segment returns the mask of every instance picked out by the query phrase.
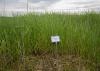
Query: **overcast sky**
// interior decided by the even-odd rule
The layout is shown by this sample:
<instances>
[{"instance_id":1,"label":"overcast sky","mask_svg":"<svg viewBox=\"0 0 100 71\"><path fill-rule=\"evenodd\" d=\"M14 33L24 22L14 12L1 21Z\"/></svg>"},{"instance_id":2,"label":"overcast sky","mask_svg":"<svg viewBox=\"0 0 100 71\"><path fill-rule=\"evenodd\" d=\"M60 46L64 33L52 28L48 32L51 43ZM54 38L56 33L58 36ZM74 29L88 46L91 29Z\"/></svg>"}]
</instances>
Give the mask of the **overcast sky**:
<instances>
[{"instance_id":1,"label":"overcast sky","mask_svg":"<svg viewBox=\"0 0 100 71\"><path fill-rule=\"evenodd\" d=\"M100 8L100 0L28 0L28 5L30 10L35 9L47 9L45 10L50 9L67 9L82 8ZM27 7L27 0L0 0L0 10L1 10L5 9L3 8L6 7L6 10L16 10L14 9L19 10L25 10Z\"/></svg>"}]
</instances>

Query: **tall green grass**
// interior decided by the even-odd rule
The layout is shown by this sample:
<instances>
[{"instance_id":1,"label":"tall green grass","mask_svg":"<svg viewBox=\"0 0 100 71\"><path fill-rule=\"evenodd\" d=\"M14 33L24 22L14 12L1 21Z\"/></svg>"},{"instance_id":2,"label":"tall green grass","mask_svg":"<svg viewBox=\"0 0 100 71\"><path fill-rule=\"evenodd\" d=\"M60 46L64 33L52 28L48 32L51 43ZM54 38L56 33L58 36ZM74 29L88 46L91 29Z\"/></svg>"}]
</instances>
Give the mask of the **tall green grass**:
<instances>
[{"instance_id":1,"label":"tall green grass","mask_svg":"<svg viewBox=\"0 0 100 71\"><path fill-rule=\"evenodd\" d=\"M24 16L6 17L0 17L0 58L1 62L5 62L9 64L13 63L25 56L32 55L38 55L55 53L55 45L51 43L51 36L54 35L59 35L61 39L61 41L58 45L58 54L62 54L73 55L81 57L84 59L90 60L91 62L96 63L99 65L100 61L100 14L92 13L88 13L80 15L75 14L71 15L72 14L45 14L41 15L29 14ZM7 67L6 63L3 67Z\"/></svg>"}]
</instances>

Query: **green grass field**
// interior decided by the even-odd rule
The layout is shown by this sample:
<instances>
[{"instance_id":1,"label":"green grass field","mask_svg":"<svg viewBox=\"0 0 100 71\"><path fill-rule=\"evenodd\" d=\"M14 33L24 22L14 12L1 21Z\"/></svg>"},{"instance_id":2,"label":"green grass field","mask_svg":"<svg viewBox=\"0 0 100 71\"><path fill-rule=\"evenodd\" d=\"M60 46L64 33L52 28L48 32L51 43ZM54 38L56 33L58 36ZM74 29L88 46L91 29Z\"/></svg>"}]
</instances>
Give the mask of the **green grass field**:
<instances>
[{"instance_id":1,"label":"green grass field","mask_svg":"<svg viewBox=\"0 0 100 71\"><path fill-rule=\"evenodd\" d=\"M40 15L30 14L22 16L8 17L0 17L0 71L14 71L9 69L12 67L10 66L17 62L24 58L24 57L31 56L40 56L44 55L55 54L55 51L57 51L57 54L61 56L62 55L73 55L73 56L82 58L83 60L87 60L90 62L92 62L92 65L88 63L90 70L86 70L89 71L99 71L100 61L100 14L92 13L88 13L80 15L74 14L73 15L69 14L56 14L52 13L54 14L42 14ZM61 41L58 45L57 48L58 50L54 49L57 47L55 45L51 43L51 36L53 35L59 35L61 39ZM68 71L66 70L65 70L63 71ZM30 69L29 71L31 71ZM74 71L73 69L72 71Z\"/></svg>"}]
</instances>

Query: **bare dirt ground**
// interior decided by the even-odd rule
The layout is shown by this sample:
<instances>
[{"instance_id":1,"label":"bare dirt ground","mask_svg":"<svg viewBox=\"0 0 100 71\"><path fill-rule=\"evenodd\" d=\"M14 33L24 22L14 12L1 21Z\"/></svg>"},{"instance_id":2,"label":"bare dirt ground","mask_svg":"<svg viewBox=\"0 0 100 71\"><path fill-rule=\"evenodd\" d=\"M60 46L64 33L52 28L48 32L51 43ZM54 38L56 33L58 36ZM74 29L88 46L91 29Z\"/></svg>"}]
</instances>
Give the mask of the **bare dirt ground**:
<instances>
[{"instance_id":1,"label":"bare dirt ground","mask_svg":"<svg viewBox=\"0 0 100 71\"><path fill-rule=\"evenodd\" d=\"M46 55L44 56L39 56L35 57L31 56L26 57L23 59L23 63L19 65L18 69L17 67L18 70L16 71L98 71L93 67L95 67L95 63L89 62L89 60L83 60L82 58L70 55L71 56L66 55L68 56L63 55L65 56L54 56L54 57L50 55Z\"/></svg>"},{"instance_id":2,"label":"bare dirt ground","mask_svg":"<svg viewBox=\"0 0 100 71\"><path fill-rule=\"evenodd\" d=\"M90 60L86 60L81 58L82 57L71 55L61 55L63 56L57 55L53 56L48 54L40 56L32 56L34 55L28 56L24 56L21 60L14 62L16 63L12 62L8 62L7 64L7 60L4 60L4 58L1 62L0 60L0 71L98 71L96 67L96 63L90 62ZM6 67L8 65L11 67Z\"/></svg>"}]
</instances>

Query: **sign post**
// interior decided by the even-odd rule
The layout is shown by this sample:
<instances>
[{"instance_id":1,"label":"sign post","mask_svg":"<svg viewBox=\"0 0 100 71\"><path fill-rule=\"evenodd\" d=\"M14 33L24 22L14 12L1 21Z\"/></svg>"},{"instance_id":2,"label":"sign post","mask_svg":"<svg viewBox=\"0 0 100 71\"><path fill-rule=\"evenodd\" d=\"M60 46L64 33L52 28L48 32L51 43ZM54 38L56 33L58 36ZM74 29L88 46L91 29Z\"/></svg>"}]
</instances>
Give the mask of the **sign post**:
<instances>
[{"instance_id":1,"label":"sign post","mask_svg":"<svg viewBox=\"0 0 100 71\"><path fill-rule=\"evenodd\" d=\"M51 41L54 45L55 44L56 47L55 48L56 62L55 64L57 69L58 69L58 47L57 46L60 41L60 37L58 36L51 36Z\"/></svg>"},{"instance_id":2,"label":"sign post","mask_svg":"<svg viewBox=\"0 0 100 71\"><path fill-rule=\"evenodd\" d=\"M58 36L51 36L51 41L52 43L56 43L60 42L60 37Z\"/></svg>"}]
</instances>

